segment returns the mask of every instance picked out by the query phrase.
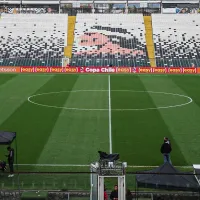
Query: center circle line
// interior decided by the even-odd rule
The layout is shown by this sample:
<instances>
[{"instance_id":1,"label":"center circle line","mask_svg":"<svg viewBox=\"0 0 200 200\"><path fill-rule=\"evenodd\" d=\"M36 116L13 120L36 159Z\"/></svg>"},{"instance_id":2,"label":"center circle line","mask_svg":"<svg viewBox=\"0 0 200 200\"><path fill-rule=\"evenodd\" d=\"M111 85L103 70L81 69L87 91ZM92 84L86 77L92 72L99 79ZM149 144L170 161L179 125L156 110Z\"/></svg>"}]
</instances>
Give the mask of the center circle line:
<instances>
[{"instance_id":1,"label":"center circle line","mask_svg":"<svg viewBox=\"0 0 200 200\"><path fill-rule=\"evenodd\" d=\"M62 109L71 110L90 111L108 111L109 109L107 108L73 108L60 106L56 106L43 104L38 103L32 100L31 99L38 96L53 94L66 93L86 92L108 92L109 90L73 90L69 91L61 91L44 93L36 94L28 97L28 101L33 104L40 106L52 108ZM180 94L174 93L162 92L150 91L146 91L128 90L110 90L111 92L126 92L145 93L151 93L169 95L178 96L183 97L189 99L189 101L185 103L168 106L153 107L147 108L141 108L119 109L111 109L113 111L136 111L155 110L164 109L180 107L185 106L193 102L192 98L188 96Z\"/></svg>"}]
</instances>

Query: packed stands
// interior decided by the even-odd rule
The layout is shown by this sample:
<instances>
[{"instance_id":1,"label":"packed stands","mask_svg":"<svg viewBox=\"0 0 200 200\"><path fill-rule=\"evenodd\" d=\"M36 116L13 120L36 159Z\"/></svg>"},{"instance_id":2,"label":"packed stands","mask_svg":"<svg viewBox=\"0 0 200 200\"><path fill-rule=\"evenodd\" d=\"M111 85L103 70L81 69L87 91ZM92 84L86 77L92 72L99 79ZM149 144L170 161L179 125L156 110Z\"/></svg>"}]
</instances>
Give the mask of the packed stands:
<instances>
[{"instance_id":1,"label":"packed stands","mask_svg":"<svg viewBox=\"0 0 200 200\"><path fill-rule=\"evenodd\" d=\"M74 40L72 51L72 55L71 66L105 66L109 65L116 66L150 66L150 63L148 57L145 38L145 30L143 16L142 14L125 15L107 14L78 14L76 18L76 23L75 27Z\"/></svg>"},{"instance_id":2,"label":"packed stands","mask_svg":"<svg viewBox=\"0 0 200 200\"><path fill-rule=\"evenodd\" d=\"M21 14L13 15L5 14L1 16L0 25L0 65L3 66L9 65L12 66L61 66L62 60L64 56L64 47L67 46L67 27L68 17L67 15L51 14L44 14L46 15L38 14Z\"/></svg>"},{"instance_id":3,"label":"packed stands","mask_svg":"<svg viewBox=\"0 0 200 200\"><path fill-rule=\"evenodd\" d=\"M200 66L200 26L199 15L190 15L168 14L152 14L153 33L154 43L156 62L157 60L157 66L166 66L173 67L178 66L187 67L196 66Z\"/></svg>"}]
</instances>

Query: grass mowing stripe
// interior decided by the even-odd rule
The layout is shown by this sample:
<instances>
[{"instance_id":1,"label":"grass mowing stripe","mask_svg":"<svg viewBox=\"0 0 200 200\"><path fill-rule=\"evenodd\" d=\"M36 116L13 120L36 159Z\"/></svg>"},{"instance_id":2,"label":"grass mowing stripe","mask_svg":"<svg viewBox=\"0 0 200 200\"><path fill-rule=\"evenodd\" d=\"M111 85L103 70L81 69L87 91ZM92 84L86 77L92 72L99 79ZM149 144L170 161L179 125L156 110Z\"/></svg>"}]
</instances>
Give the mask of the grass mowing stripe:
<instances>
[{"instance_id":1,"label":"grass mowing stripe","mask_svg":"<svg viewBox=\"0 0 200 200\"><path fill-rule=\"evenodd\" d=\"M0 87L2 87L2 85L3 85L10 81L18 75L14 74L16 75L12 74L1 74L0 77Z\"/></svg>"},{"instance_id":2,"label":"grass mowing stripe","mask_svg":"<svg viewBox=\"0 0 200 200\"><path fill-rule=\"evenodd\" d=\"M200 155L200 149L198 141L199 141L200 137L199 133L200 127L199 121L200 115L200 88L199 77L194 77L190 76L184 77L176 77L170 76L172 83L179 87L182 91L193 99L193 104L192 104L188 106L183 109L178 113L179 117L177 118L176 129L178 133L176 136L179 140L182 147L182 150L187 158L189 162L189 164L199 163Z\"/></svg>"},{"instance_id":3,"label":"grass mowing stripe","mask_svg":"<svg viewBox=\"0 0 200 200\"><path fill-rule=\"evenodd\" d=\"M169 136L172 141L172 149L173 147L172 156L172 160L174 165L191 165L198 162L200 157L199 149L200 150L198 143L200 125L198 121L200 117L200 109L198 105L193 102L186 106L168 109L159 110L160 114L171 132L171 136ZM184 90L182 90L172 79L170 75L167 79L159 78L155 79L151 78L140 77L144 84L147 89L149 90L153 89L157 91L162 91L181 94L189 96ZM185 76L181 77L180 76L182 85L188 79L194 78L189 76ZM156 105L161 101L153 96L152 98ZM174 101L178 101L182 102L183 100L178 98L177 100L175 97ZM194 84L190 84L190 87L196 87L196 84L192 83ZM163 96L163 100L169 101L171 99L165 99ZM200 93L198 89L196 89L196 93ZM180 159L183 156L185 158L184 160Z\"/></svg>"},{"instance_id":4,"label":"grass mowing stripe","mask_svg":"<svg viewBox=\"0 0 200 200\"><path fill-rule=\"evenodd\" d=\"M46 77L42 79L41 78L33 77L25 77L15 76L3 85L3 87L0 87L0 113L1 111L0 120L0 124L1 124L12 115L15 110L26 101L27 101L27 97L33 93L50 79L50 77ZM12 126L9 126L4 128L6 128L6 130L11 130L16 131L12 129ZM7 77L7 75L1 75L1 77Z\"/></svg>"},{"instance_id":5,"label":"grass mowing stripe","mask_svg":"<svg viewBox=\"0 0 200 200\"><path fill-rule=\"evenodd\" d=\"M180 88L189 96L190 96L197 105L200 106L200 78L196 76L181 77L177 76L169 76L170 79Z\"/></svg>"},{"instance_id":6,"label":"grass mowing stripe","mask_svg":"<svg viewBox=\"0 0 200 200\"><path fill-rule=\"evenodd\" d=\"M112 123L113 145L113 151L120 153L121 160L128 162L128 165L159 165L163 163L163 158L160 152L160 147L163 141L163 137L166 136L171 137L171 134L168 128L158 110L147 110L145 111L126 111L120 112L112 111ZM137 108L156 107L150 96L148 92L144 93L124 92L123 93L117 92L111 92L112 96L112 108ZM146 89L142 82L138 76L111 76L111 90L127 90L146 91ZM184 157L180 154L180 160L184 162ZM175 148L175 143L172 148ZM154 91L153 89L150 90Z\"/></svg>"},{"instance_id":7,"label":"grass mowing stripe","mask_svg":"<svg viewBox=\"0 0 200 200\"><path fill-rule=\"evenodd\" d=\"M108 75L108 103L109 107L108 105L109 109L109 151L111 155L112 153L112 124L111 111L111 107L112 109L111 104L111 97L110 82L110 75Z\"/></svg>"},{"instance_id":8,"label":"grass mowing stripe","mask_svg":"<svg viewBox=\"0 0 200 200\"><path fill-rule=\"evenodd\" d=\"M43 150L39 159L38 158L38 163L61 164L82 164L89 163L96 161L98 157L97 151L102 149L106 151L110 150L109 149L108 128L108 111L90 111L70 110L60 109L61 111L49 138ZM64 104L64 107L94 108L108 108L108 98L107 94L108 86L108 81L107 76L80 76L77 80L72 89L73 91L82 90L107 90L105 91L86 91L74 92L70 93L67 99ZM46 98L46 104L50 102L51 94L47 100ZM54 101L55 106L60 102ZM51 110L57 110L52 108L47 108Z\"/></svg>"},{"instance_id":9,"label":"grass mowing stripe","mask_svg":"<svg viewBox=\"0 0 200 200\"><path fill-rule=\"evenodd\" d=\"M27 97L31 95L25 95L26 100L19 108L15 110L15 111L0 127L3 130L12 130L17 132L18 142L18 163L36 163L39 156L42 151L45 144L48 139L49 135L50 135L58 116L59 116L60 110L50 109L33 105L27 101ZM68 76L67 80L66 76L62 76L44 77L43 84L45 85L37 84L43 79L39 79L32 77L32 82L30 77L20 77L20 81L24 84L20 87L18 87L16 93L20 93L22 87L29 91L33 84L41 87L38 91L32 90L35 94L38 93L54 91L63 90L63 89L70 90L73 86L78 76ZM65 96L61 95L61 96L57 95L49 100L53 102L58 99L60 104L64 103L68 95L69 94L65 94ZM40 100L45 101L47 97L43 97L45 98ZM44 81L48 78L48 82Z\"/></svg>"},{"instance_id":10,"label":"grass mowing stripe","mask_svg":"<svg viewBox=\"0 0 200 200\"><path fill-rule=\"evenodd\" d=\"M74 164L75 166L86 163L90 164L98 159L97 151L102 149L106 151L109 149L108 130L108 116L107 111L103 112L95 111L71 111L62 109L60 114L52 131L47 143L46 144L38 161L38 163L48 163L52 164L67 163ZM104 107L108 108L107 91L102 92L96 91L89 92L85 91L83 92L69 93L69 96L64 105L65 107L69 107L100 108ZM80 76L77 80L72 89L75 90L96 90L107 89L107 77L103 76L99 77ZM84 189L83 183L85 185L89 185L90 176L89 174L81 175L73 174L69 176L55 176L54 180L58 183L67 181L67 185L72 178L76 183L76 185L81 185ZM69 170L69 167L65 167L58 170ZM77 167L73 167L73 170L84 170ZM87 171L89 171L89 167L87 166ZM59 103L55 101L54 104ZM70 188L72 187L68 186Z\"/></svg>"}]
</instances>

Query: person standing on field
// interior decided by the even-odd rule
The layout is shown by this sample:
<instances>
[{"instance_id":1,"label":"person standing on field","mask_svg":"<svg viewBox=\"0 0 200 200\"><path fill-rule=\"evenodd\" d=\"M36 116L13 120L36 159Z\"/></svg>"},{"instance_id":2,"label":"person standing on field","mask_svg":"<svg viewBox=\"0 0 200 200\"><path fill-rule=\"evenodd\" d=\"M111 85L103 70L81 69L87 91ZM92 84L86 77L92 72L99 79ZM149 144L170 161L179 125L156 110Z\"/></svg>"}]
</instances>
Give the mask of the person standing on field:
<instances>
[{"instance_id":1,"label":"person standing on field","mask_svg":"<svg viewBox=\"0 0 200 200\"><path fill-rule=\"evenodd\" d=\"M10 175L7 177L13 177L14 176L13 172L14 174L14 166L13 168L14 162L14 149L10 147L7 148L8 152L8 155L7 155L9 167L10 169Z\"/></svg>"},{"instance_id":2,"label":"person standing on field","mask_svg":"<svg viewBox=\"0 0 200 200\"><path fill-rule=\"evenodd\" d=\"M163 155L164 159L164 163L169 162L171 165L172 163L170 158L170 154L172 150L170 140L166 137L164 137L164 143L162 145L160 150Z\"/></svg>"}]
</instances>

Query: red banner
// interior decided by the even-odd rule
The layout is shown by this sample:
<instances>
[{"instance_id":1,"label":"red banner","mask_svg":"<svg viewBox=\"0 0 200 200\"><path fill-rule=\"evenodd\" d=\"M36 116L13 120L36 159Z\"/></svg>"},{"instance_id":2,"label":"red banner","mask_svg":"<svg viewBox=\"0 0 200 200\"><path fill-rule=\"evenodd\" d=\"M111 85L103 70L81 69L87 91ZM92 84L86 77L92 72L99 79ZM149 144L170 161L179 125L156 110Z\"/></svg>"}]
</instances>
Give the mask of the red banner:
<instances>
[{"instance_id":1,"label":"red banner","mask_svg":"<svg viewBox=\"0 0 200 200\"><path fill-rule=\"evenodd\" d=\"M112 73L116 73L117 69L116 67L80 67L78 72L83 73L110 73L108 74Z\"/></svg>"},{"instance_id":2,"label":"red banner","mask_svg":"<svg viewBox=\"0 0 200 200\"><path fill-rule=\"evenodd\" d=\"M171 74L181 74L182 72L182 68L178 67L176 67L170 68L172 67L168 68L168 73Z\"/></svg>"},{"instance_id":3,"label":"red banner","mask_svg":"<svg viewBox=\"0 0 200 200\"><path fill-rule=\"evenodd\" d=\"M81 68L75 67L66 67L64 71L66 73L79 73L80 72L79 69Z\"/></svg>"},{"instance_id":4,"label":"red banner","mask_svg":"<svg viewBox=\"0 0 200 200\"><path fill-rule=\"evenodd\" d=\"M152 69L152 73L161 74L167 73L167 68L163 67L162 68L160 67L155 67L153 68Z\"/></svg>"},{"instance_id":5,"label":"red banner","mask_svg":"<svg viewBox=\"0 0 200 200\"><path fill-rule=\"evenodd\" d=\"M49 67L34 67L34 72L37 73L49 73L50 69Z\"/></svg>"},{"instance_id":6,"label":"red banner","mask_svg":"<svg viewBox=\"0 0 200 200\"><path fill-rule=\"evenodd\" d=\"M35 72L34 68L35 69L34 67L20 67L20 72L23 73L31 73Z\"/></svg>"},{"instance_id":7,"label":"red banner","mask_svg":"<svg viewBox=\"0 0 200 200\"><path fill-rule=\"evenodd\" d=\"M139 67L139 69L138 73L149 73L147 74L152 73L152 68L150 67Z\"/></svg>"},{"instance_id":8,"label":"red banner","mask_svg":"<svg viewBox=\"0 0 200 200\"><path fill-rule=\"evenodd\" d=\"M4 66L0 66L0 73L19 73L20 71L20 67L12 67Z\"/></svg>"},{"instance_id":9,"label":"red banner","mask_svg":"<svg viewBox=\"0 0 200 200\"><path fill-rule=\"evenodd\" d=\"M116 73L131 73L131 67L117 67L116 69Z\"/></svg>"},{"instance_id":10,"label":"red banner","mask_svg":"<svg viewBox=\"0 0 200 200\"><path fill-rule=\"evenodd\" d=\"M128 74L132 73L139 74L200 74L200 67L198 68L191 68L171 67L55 67L50 67L40 66L36 67L26 66L20 67L4 66L0 67L0 73L64 73L72 74L75 73L98 74L98 73L103 74Z\"/></svg>"},{"instance_id":11,"label":"red banner","mask_svg":"<svg viewBox=\"0 0 200 200\"><path fill-rule=\"evenodd\" d=\"M187 74L196 74L197 72L197 68L182 68L182 73Z\"/></svg>"}]
</instances>

